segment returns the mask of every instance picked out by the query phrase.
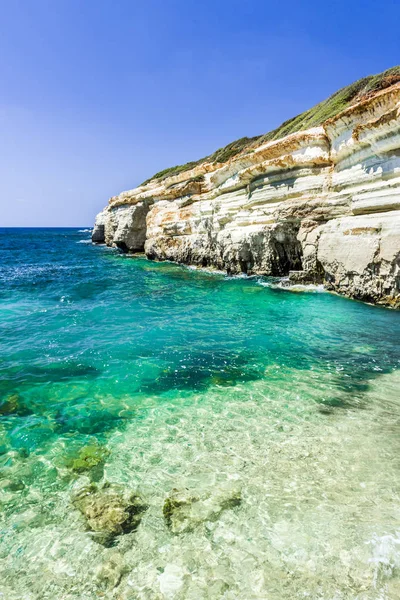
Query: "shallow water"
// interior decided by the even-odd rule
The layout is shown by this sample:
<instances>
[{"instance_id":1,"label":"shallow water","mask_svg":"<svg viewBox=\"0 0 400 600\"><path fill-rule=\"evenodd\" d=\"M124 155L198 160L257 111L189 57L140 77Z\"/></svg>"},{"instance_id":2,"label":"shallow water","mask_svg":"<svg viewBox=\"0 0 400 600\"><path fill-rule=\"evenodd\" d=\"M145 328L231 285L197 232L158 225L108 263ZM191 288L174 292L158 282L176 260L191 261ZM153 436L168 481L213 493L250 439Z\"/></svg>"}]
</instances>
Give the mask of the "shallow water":
<instances>
[{"instance_id":1,"label":"shallow water","mask_svg":"<svg viewBox=\"0 0 400 600\"><path fill-rule=\"evenodd\" d=\"M105 247L91 246L88 230L0 230L0 598L34 600L114 598L119 599L260 599L389 600L400 597L400 314L313 290L286 290L267 278L230 278L166 263L152 263L143 258L129 258ZM96 541L73 501L75 491L88 482L120 484L140 495L147 507L138 528L104 545ZM181 532L172 531L163 515L164 500L175 489L197 499ZM101 448L104 458L94 468L74 469L86 446ZM229 504L232 493L241 501Z\"/></svg>"}]
</instances>

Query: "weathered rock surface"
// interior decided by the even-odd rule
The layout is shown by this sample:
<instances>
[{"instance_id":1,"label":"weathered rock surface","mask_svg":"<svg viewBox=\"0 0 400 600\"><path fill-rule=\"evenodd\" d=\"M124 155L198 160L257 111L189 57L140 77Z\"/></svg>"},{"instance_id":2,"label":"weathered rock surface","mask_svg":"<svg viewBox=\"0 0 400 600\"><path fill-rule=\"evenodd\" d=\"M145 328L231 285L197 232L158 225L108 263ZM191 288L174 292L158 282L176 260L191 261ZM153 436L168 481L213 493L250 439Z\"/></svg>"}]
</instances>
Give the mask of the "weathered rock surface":
<instances>
[{"instance_id":1,"label":"weathered rock surface","mask_svg":"<svg viewBox=\"0 0 400 600\"><path fill-rule=\"evenodd\" d=\"M108 215L107 209L105 209L97 215L92 233L92 241L95 243L105 243L105 223L107 219Z\"/></svg>"},{"instance_id":2,"label":"weathered rock surface","mask_svg":"<svg viewBox=\"0 0 400 600\"><path fill-rule=\"evenodd\" d=\"M124 251L136 252L143 251L146 238L146 217L149 210L149 202L145 200L136 202L134 205L122 206L119 208L111 208L105 221L104 235L106 244L115 246Z\"/></svg>"},{"instance_id":3,"label":"weathered rock surface","mask_svg":"<svg viewBox=\"0 0 400 600\"><path fill-rule=\"evenodd\" d=\"M190 490L186 489L180 490L174 488L164 502L163 513L167 525L172 532L176 534L191 530L202 523L216 520L222 512L240 506L242 499L240 490L235 488L230 487L226 488L222 487L209 496L203 497L199 497L191 494Z\"/></svg>"},{"instance_id":4,"label":"weathered rock surface","mask_svg":"<svg viewBox=\"0 0 400 600\"><path fill-rule=\"evenodd\" d=\"M76 455L68 458L66 461L66 466L70 468L75 473L81 473L90 472L93 477L100 479L103 475L104 463L109 453L107 449L95 443L82 447Z\"/></svg>"},{"instance_id":5,"label":"weathered rock surface","mask_svg":"<svg viewBox=\"0 0 400 600\"><path fill-rule=\"evenodd\" d=\"M324 270L329 288L352 297L359 297L362 289L362 298L374 302L383 302L396 305L400 301L393 292L399 289L400 264L400 210L389 213L377 214L348 217L332 220L324 227L320 237L317 252L317 257Z\"/></svg>"},{"instance_id":6,"label":"weathered rock surface","mask_svg":"<svg viewBox=\"0 0 400 600\"><path fill-rule=\"evenodd\" d=\"M137 528L142 518L142 514L147 508L136 494L127 491L118 485L105 484L101 487L94 484L90 484L79 489L73 498L73 504L82 514L86 520L87 526L90 531L94 532L93 539L104 545L108 545L118 535L129 533Z\"/></svg>"},{"instance_id":7,"label":"weathered rock surface","mask_svg":"<svg viewBox=\"0 0 400 600\"><path fill-rule=\"evenodd\" d=\"M146 184L110 199L109 205L97 218L92 239L100 238L104 222L104 242L128 251L145 251L149 258L223 269L231 273L289 275L295 281L324 282L328 288L351 297L395 307L400 307L400 83L370 95L319 126L245 150L224 163L204 162L193 168L160 180L155 179Z\"/></svg>"}]
</instances>

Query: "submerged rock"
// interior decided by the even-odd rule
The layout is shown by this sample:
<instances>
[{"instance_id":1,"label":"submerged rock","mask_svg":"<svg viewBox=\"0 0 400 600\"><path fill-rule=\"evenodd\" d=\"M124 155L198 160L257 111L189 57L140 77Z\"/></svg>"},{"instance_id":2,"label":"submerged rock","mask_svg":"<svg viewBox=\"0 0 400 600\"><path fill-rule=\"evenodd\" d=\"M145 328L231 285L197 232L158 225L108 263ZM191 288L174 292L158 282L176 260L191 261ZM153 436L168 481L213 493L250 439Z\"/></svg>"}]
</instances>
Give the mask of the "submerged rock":
<instances>
[{"instance_id":1,"label":"submerged rock","mask_svg":"<svg viewBox=\"0 0 400 600\"><path fill-rule=\"evenodd\" d=\"M90 531L94 532L93 539L104 545L110 545L116 536L129 533L137 528L140 523L143 512L148 508L136 494L126 490L121 486L106 483L101 486L92 484L82 487L73 498L73 504L81 513L85 517L87 526Z\"/></svg>"},{"instance_id":2,"label":"submerged rock","mask_svg":"<svg viewBox=\"0 0 400 600\"><path fill-rule=\"evenodd\" d=\"M123 576L128 570L124 557L121 553L115 551L115 549L111 549L104 552L110 552L110 555L106 556L106 560L97 567L94 574L97 586L103 590L117 588Z\"/></svg>"},{"instance_id":3,"label":"submerged rock","mask_svg":"<svg viewBox=\"0 0 400 600\"><path fill-rule=\"evenodd\" d=\"M95 444L82 447L77 458L71 460L70 465L71 470L77 473L82 473L103 466L106 459L110 452L105 448Z\"/></svg>"},{"instance_id":4,"label":"submerged rock","mask_svg":"<svg viewBox=\"0 0 400 600\"><path fill-rule=\"evenodd\" d=\"M238 488L223 488L210 495L201 498L192 494L188 489L179 490L174 488L164 502L163 511L164 518L169 529L174 533L181 533L191 530L198 525L207 521L213 521L217 519L223 511L232 509L240 505L242 501L241 492Z\"/></svg>"},{"instance_id":5,"label":"submerged rock","mask_svg":"<svg viewBox=\"0 0 400 600\"><path fill-rule=\"evenodd\" d=\"M211 386L230 386L248 381L253 381L262 378L264 373L263 368L259 365L260 359L256 352L248 351L235 352L231 351L218 351L212 352L191 350L190 354L182 351L180 360L182 367L177 369L174 364L169 366L155 379L150 379L142 384L141 389L152 394L166 391L172 389L185 389L196 390L206 389Z\"/></svg>"},{"instance_id":6,"label":"submerged rock","mask_svg":"<svg viewBox=\"0 0 400 600\"><path fill-rule=\"evenodd\" d=\"M183 521L190 513L191 508L193 504L199 501L199 498L191 495L189 489L179 490L174 488L168 497L165 499L163 507L163 515L168 526L173 529L176 529L177 521Z\"/></svg>"},{"instance_id":7,"label":"submerged rock","mask_svg":"<svg viewBox=\"0 0 400 600\"><path fill-rule=\"evenodd\" d=\"M0 400L0 416L6 416L13 415L24 416L32 413L30 412L24 404L19 394L10 394L4 399Z\"/></svg>"},{"instance_id":8,"label":"submerged rock","mask_svg":"<svg viewBox=\"0 0 400 600\"><path fill-rule=\"evenodd\" d=\"M16 492L21 491L25 489L25 485L23 481L20 479L16 479L9 482L7 482L5 489L6 489L12 492Z\"/></svg>"}]
</instances>

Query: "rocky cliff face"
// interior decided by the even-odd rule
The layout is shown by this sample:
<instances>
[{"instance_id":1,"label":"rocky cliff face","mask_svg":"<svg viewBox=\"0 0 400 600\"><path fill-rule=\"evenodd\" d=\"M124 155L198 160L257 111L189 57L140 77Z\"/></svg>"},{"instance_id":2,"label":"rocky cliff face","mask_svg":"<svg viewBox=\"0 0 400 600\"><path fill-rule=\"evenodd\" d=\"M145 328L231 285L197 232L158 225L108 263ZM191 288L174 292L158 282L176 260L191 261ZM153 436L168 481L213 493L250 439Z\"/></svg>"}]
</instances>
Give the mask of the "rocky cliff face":
<instances>
[{"instance_id":1,"label":"rocky cliff face","mask_svg":"<svg viewBox=\"0 0 400 600\"><path fill-rule=\"evenodd\" d=\"M320 125L273 141L254 143L225 162L204 161L192 168L161 179L155 179L135 189L111 198L108 207L97 216L92 240L117 246L125 251L144 251L149 258L222 269L230 273L289 275L292 281L324 282L327 288L351 297L400 308L400 82L380 91L370 94Z\"/></svg>"}]
</instances>

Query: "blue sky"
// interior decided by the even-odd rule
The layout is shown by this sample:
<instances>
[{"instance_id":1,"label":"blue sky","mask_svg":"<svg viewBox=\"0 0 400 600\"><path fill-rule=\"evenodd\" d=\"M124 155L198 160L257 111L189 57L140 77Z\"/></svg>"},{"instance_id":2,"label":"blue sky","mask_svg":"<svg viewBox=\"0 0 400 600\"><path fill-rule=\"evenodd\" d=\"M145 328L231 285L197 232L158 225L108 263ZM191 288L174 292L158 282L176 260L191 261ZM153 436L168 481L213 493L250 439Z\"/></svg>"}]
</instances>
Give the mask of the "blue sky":
<instances>
[{"instance_id":1,"label":"blue sky","mask_svg":"<svg viewBox=\"0 0 400 600\"><path fill-rule=\"evenodd\" d=\"M320 2L322 0L273 2L266 0L147 0L141 3L134 0L12 0L2 3L0 25L0 226L88 226L112 194L134 187L160 169L204 156L236 138L263 133L311 106L356 79L400 63L400 4L397 0Z\"/></svg>"}]
</instances>

